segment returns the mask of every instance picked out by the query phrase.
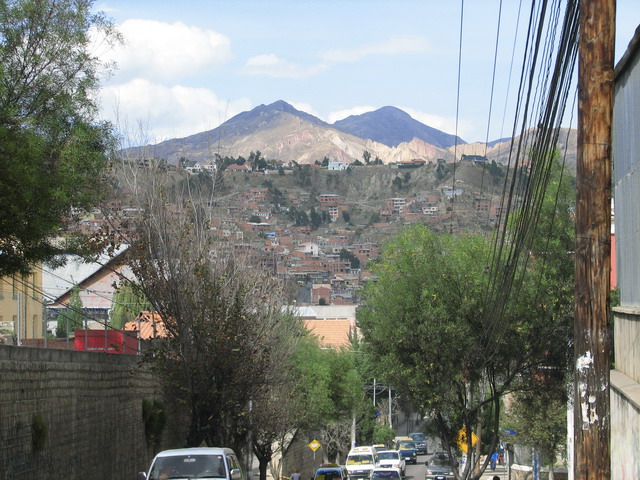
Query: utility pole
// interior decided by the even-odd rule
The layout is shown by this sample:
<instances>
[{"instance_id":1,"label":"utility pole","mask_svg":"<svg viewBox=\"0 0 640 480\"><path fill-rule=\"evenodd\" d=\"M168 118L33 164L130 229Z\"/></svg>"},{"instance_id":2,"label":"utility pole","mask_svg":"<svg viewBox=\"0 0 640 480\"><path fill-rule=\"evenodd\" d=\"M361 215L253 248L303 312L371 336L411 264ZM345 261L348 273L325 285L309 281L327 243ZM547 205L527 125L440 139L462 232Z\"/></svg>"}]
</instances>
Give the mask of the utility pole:
<instances>
[{"instance_id":1,"label":"utility pole","mask_svg":"<svg viewBox=\"0 0 640 480\"><path fill-rule=\"evenodd\" d=\"M610 268L611 132L613 97L614 67L615 0L580 0L578 143L576 221L576 275L574 339L575 351L574 429L574 479L605 480L610 478L610 440L609 359L610 345L608 331Z\"/></svg>"}]
</instances>

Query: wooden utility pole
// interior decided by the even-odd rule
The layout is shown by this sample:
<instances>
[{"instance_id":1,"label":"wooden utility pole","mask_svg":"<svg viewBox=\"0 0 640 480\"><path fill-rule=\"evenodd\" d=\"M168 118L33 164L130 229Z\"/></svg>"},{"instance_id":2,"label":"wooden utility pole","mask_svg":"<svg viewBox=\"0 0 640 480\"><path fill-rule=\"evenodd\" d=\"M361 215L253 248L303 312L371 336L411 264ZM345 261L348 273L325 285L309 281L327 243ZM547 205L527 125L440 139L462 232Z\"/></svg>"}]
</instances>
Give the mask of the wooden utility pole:
<instances>
[{"instance_id":1,"label":"wooden utility pole","mask_svg":"<svg viewBox=\"0 0 640 480\"><path fill-rule=\"evenodd\" d=\"M610 411L609 390L610 346L608 329L610 274L611 129L613 102L614 66L615 0L580 0L578 143L576 222L576 283L574 332L575 336L574 447L574 480L597 479L610 479Z\"/></svg>"}]
</instances>

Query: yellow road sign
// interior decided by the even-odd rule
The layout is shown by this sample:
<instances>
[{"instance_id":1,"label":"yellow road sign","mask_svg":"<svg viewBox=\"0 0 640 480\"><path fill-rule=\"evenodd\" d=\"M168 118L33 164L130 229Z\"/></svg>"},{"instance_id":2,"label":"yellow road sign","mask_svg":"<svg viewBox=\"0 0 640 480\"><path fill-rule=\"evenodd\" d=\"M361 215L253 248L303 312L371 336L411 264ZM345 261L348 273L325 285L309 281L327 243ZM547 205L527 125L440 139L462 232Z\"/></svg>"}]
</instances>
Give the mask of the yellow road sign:
<instances>
[{"instance_id":1,"label":"yellow road sign","mask_svg":"<svg viewBox=\"0 0 640 480\"><path fill-rule=\"evenodd\" d=\"M457 443L461 450L465 453L468 451L467 446L466 430L463 428L458 432ZM472 431L471 442L472 447L476 445L479 439Z\"/></svg>"},{"instance_id":2,"label":"yellow road sign","mask_svg":"<svg viewBox=\"0 0 640 480\"><path fill-rule=\"evenodd\" d=\"M308 445L311 450L315 452L315 451L321 447L321 445L318 441L314 439Z\"/></svg>"}]
</instances>

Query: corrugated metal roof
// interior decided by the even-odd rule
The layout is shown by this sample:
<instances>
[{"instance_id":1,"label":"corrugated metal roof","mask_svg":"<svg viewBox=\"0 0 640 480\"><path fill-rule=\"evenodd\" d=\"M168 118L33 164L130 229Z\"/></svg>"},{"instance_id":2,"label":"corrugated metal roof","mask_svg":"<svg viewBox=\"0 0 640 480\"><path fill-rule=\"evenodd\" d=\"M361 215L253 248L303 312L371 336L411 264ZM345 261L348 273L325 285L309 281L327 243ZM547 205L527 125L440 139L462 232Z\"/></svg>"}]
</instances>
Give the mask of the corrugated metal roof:
<instances>
[{"instance_id":1,"label":"corrugated metal roof","mask_svg":"<svg viewBox=\"0 0 640 480\"><path fill-rule=\"evenodd\" d=\"M74 255L65 255L66 264L60 267L51 269L44 266L42 268L42 282L45 298L50 299L57 299L67 293L76 285L78 285L99 271L114 258L106 254L101 254L95 262L86 262L81 257ZM129 247L121 246L115 251L115 257L121 254ZM131 279L131 273L129 269L128 274Z\"/></svg>"}]
</instances>

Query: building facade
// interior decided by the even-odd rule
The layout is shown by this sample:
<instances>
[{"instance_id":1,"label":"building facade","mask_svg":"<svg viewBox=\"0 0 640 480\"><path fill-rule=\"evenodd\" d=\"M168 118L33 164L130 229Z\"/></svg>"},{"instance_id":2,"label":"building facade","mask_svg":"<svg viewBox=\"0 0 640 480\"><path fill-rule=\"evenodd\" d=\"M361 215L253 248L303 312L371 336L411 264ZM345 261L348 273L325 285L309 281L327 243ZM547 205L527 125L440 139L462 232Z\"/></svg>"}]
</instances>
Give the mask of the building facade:
<instances>
[{"instance_id":1,"label":"building facade","mask_svg":"<svg viewBox=\"0 0 640 480\"><path fill-rule=\"evenodd\" d=\"M613 308L613 328L615 369L611 370L610 393L611 417L611 479L640 479L640 380L640 279L637 275L640 270L640 217L637 213L640 199L640 28L639 26L625 54L616 67L613 130L613 148L617 281L620 297L620 306Z\"/></svg>"},{"instance_id":2,"label":"building facade","mask_svg":"<svg viewBox=\"0 0 640 480\"><path fill-rule=\"evenodd\" d=\"M45 329L43 321L43 315L42 270L39 265L29 274L16 273L15 275L0 278L0 333L12 336L12 343L20 344L26 339L43 338Z\"/></svg>"}]
</instances>

